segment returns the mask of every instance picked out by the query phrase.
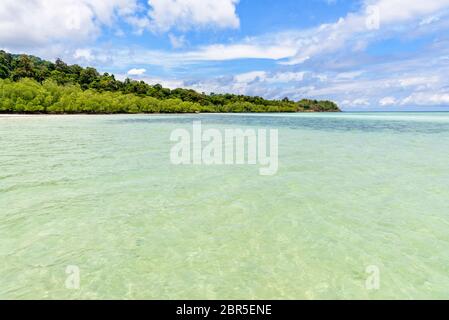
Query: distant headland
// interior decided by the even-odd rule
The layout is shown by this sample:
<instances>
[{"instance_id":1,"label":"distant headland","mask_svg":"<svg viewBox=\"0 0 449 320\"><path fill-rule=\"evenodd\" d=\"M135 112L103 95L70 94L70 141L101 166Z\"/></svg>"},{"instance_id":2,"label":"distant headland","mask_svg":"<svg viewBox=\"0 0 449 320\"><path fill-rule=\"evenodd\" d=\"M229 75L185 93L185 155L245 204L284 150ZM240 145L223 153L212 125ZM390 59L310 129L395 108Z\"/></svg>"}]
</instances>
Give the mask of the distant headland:
<instances>
[{"instance_id":1,"label":"distant headland","mask_svg":"<svg viewBox=\"0 0 449 320\"><path fill-rule=\"evenodd\" d=\"M0 50L0 113L43 114L82 114L153 113L268 113L291 112L340 112L339 107L333 102L304 99L299 101L292 101L287 98L280 100L268 100L261 97L230 94L199 93L193 90L180 88L172 90L158 84L151 85L144 82L128 79L121 81L115 79L114 75L106 73L101 74L95 69L90 67L84 68L78 65L68 65L58 58L54 63L34 56L11 54Z\"/></svg>"}]
</instances>

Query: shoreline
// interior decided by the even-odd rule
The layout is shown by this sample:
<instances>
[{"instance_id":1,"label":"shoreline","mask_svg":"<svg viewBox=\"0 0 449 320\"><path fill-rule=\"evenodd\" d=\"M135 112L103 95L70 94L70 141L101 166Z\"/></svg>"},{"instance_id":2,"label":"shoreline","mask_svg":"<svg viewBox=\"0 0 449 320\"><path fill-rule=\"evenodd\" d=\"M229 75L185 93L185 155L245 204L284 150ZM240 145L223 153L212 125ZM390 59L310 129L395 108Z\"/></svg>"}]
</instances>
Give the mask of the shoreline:
<instances>
[{"instance_id":1,"label":"shoreline","mask_svg":"<svg viewBox=\"0 0 449 320\"><path fill-rule=\"evenodd\" d=\"M22 117L20 118L29 117L35 117L66 116L122 116L126 115L165 116L174 115L172 116L187 115L243 115L271 115L294 114L335 114L344 113L341 111L339 112L250 112L238 113L224 112L222 113L218 112L210 113L212 112L194 113L58 113L54 114L46 113L32 113L28 114L24 113L0 113L0 117L7 118Z\"/></svg>"}]
</instances>

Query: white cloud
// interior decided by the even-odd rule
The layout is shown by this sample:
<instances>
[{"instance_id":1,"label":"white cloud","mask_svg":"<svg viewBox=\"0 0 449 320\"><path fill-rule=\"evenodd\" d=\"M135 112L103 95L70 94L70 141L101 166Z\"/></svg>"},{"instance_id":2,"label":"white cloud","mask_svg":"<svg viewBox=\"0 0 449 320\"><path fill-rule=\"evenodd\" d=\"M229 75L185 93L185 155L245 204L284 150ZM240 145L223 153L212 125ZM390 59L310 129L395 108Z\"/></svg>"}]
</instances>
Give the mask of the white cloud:
<instances>
[{"instance_id":1,"label":"white cloud","mask_svg":"<svg viewBox=\"0 0 449 320\"><path fill-rule=\"evenodd\" d=\"M239 18L236 13L236 6L239 0L148 0L149 4L152 8L149 13L152 29L159 31L167 31L173 28L184 30L195 28L200 28L210 26L221 28L238 28L240 24Z\"/></svg>"},{"instance_id":2,"label":"white cloud","mask_svg":"<svg viewBox=\"0 0 449 320\"><path fill-rule=\"evenodd\" d=\"M347 47L349 42L357 38L365 36L368 39L365 41L359 40L352 45L355 51L362 42L362 48L367 45L366 41L373 38L373 33L395 24L407 22L418 19L422 21L425 17L449 6L449 0L365 0L364 3L364 9L356 13L350 13L345 17L339 19L336 23L326 24L298 33L296 37L297 49L297 54L284 64L294 65L303 63L308 60L317 55L325 53L331 53L339 50L344 47ZM377 21L372 23L373 19Z\"/></svg>"},{"instance_id":3,"label":"white cloud","mask_svg":"<svg viewBox=\"0 0 449 320\"><path fill-rule=\"evenodd\" d=\"M279 72L274 74L266 79L267 82L278 83L299 82L303 81L305 76L306 72Z\"/></svg>"},{"instance_id":4,"label":"white cloud","mask_svg":"<svg viewBox=\"0 0 449 320\"><path fill-rule=\"evenodd\" d=\"M185 46L186 44L186 40L184 35L180 36L175 36L175 35L170 33L168 36L171 44L173 48L181 48Z\"/></svg>"},{"instance_id":5,"label":"white cloud","mask_svg":"<svg viewBox=\"0 0 449 320\"><path fill-rule=\"evenodd\" d=\"M279 60L290 56L296 51L293 48L281 47L274 45L270 46L266 46L254 44L237 44L233 45L212 45L204 47L196 51L188 52L182 55L186 60L207 61L220 61L240 59L264 59Z\"/></svg>"},{"instance_id":6,"label":"white cloud","mask_svg":"<svg viewBox=\"0 0 449 320\"><path fill-rule=\"evenodd\" d=\"M244 83L248 84L255 81L270 83L281 83L298 82L303 81L305 76L306 72L278 72L270 74L264 71L253 71L236 75L234 78L235 82Z\"/></svg>"},{"instance_id":7,"label":"white cloud","mask_svg":"<svg viewBox=\"0 0 449 320\"><path fill-rule=\"evenodd\" d=\"M241 83L248 83L252 82L256 80L261 80L266 78L267 74L266 72L262 71L251 71L253 72L249 72L236 75L234 78L235 81Z\"/></svg>"},{"instance_id":8,"label":"white cloud","mask_svg":"<svg viewBox=\"0 0 449 320\"><path fill-rule=\"evenodd\" d=\"M83 59L87 61L91 61L95 58L94 57L92 53L91 49L76 49L74 55L72 56L76 59Z\"/></svg>"},{"instance_id":9,"label":"white cloud","mask_svg":"<svg viewBox=\"0 0 449 320\"><path fill-rule=\"evenodd\" d=\"M148 0L151 6L150 17L139 15L138 0L36 0L26 6L15 0L4 0L0 9L0 43L7 49L15 44L35 44L46 47L55 46L57 41L78 42L93 38L101 32L101 27L105 25L112 26L117 17L121 17L140 31L153 28L164 30L175 28L183 30L191 28L211 26L224 27L238 27L239 21L236 11L237 0ZM204 61L225 61L239 59L268 59L287 64L299 64L318 56L351 47L350 41L356 36L358 43L368 44L372 30L368 30L366 25L367 13L362 9L359 13L351 13L335 23L325 24L315 28L270 34L249 38L231 44L213 44L182 53L132 49L141 55L141 60L162 65L176 65ZM427 0L424 6L421 1L411 0L365 0L365 5L377 5L380 10L381 26L415 18L422 20L440 9L449 6L449 0ZM185 37L169 34L169 38L174 48L182 48L186 42ZM400 13L389 12L401 7ZM366 40L359 34L366 35Z\"/></svg>"},{"instance_id":10,"label":"white cloud","mask_svg":"<svg viewBox=\"0 0 449 320\"><path fill-rule=\"evenodd\" d=\"M227 92L262 96L277 99L287 96L293 99L309 98L326 99L345 102L343 107L367 107L385 105L400 106L403 100L414 92L426 91L441 92L448 85L446 76L449 71L446 51L423 52L418 56L386 62L363 64L363 71L357 65L353 72L351 67L346 72L334 71L323 65L321 73L315 69L304 71L297 71L297 67L284 67L277 71L269 72L262 69L233 76L215 76L211 74L197 78L191 78L183 73L184 85L199 91L212 92ZM200 55L189 52L185 53L143 52L133 52L137 55L132 59L128 59L129 55L127 51L115 51L111 53L114 58L129 65L143 65L150 63L161 64L161 60L168 64L175 63L166 70L177 70L181 57L185 58L182 63L193 63L201 69L201 60L195 60ZM439 100L435 97L427 100L434 104ZM166 76L170 79L177 76L171 72ZM421 96L421 105L425 101Z\"/></svg>"},{"instance_id":11,"label":"white cloud","mask_svg":"<svg viewBox=\"0 0 449 320\"><path fill-rule=\"evenodd\" d=\"M352 71L350 72L345 72L339 73L336 77L337 79L342 80L351 80L356 78L360 76L365 72L361 71Z\"/></svg>"},{"instance_id":12,"label":"white cloud","mask_svg":"<svg viewBox=\"0 0 449 320\"><path fill-rule=\"evenodd\" d=\"M437 93L433 92L419 92L412 94L406 98L400 103L403 105L414 106L418 105L419 106L449 106L449 92L441 92Z\"/></svg>"},{"instance_id":13,"label":"white cloud","mask_svg":"<svg viewBox=\"0 0 449 320\"><path fill-rule=\"evenodd\" d=\"M440 17L436 16L429 16L431 17L427 17L421 20L420 25L421 26L432 24L432 23L437 22L440 20Z\"/></svg>"},{"instance_id":14,"label":"white cloud","mask_svg":"<svg viewBox=\"0 0 449 320\"><path fill-rule=\"evenodd\" d=\"M151 85L154 85L159 84L166 88L172 89L181 88L188 88L188 87L183 80L171 79L160 78L154 77L143 77L138 80L141 80Z\"/></svg>"},{"instance_id":15,"label":"white cloud","mask_svg":"<svg viewBox=\"0 0 449 320\"><path fill-rule=\"evenodd\" d=\"M142 35L145 30L150 28L150 22L148 18L144 16L145 17L134 16L130 16L126 18L126 20L129 24L133 26L137 35Z\"/></svg>"},{"instance_id":16,"label":"white cloud","mask_svg":"<svg viewBox=\"0 0 449 320\"><path fill-rule=\"evenodd\" d=\"M92 55L96 58L102 57L103 62L107 56L110 65L119 68L136 65L154 65L161 66L165 68L173 68L212 61L227 61L239 59L261 59L278 60L289 56L296 51L292 48L278 47L275 45L271 46L244 44L238 45L213 45L201 47L188 51L169 51L147 50L140 48L133 48L117 47L113 48L103 47L91 47Z\"/></svg>"},{"instance_id":17,"label":"white cloud","mask_svg":"<svg viewBox=\"0 0 449 320\"><path fill-rule=\"evenodd\" d=\"M325 24L315 28L277 33L248 38L238 42L227 44L216 44L200 47L195 50L189 51L179 55L168 52L150 52L152 56L159 55L161 63L179 64L197 61L222 61L240 59L264 59L277 60L282 64L292 65L304 63L312 58L352 47L354 51L363 50L372 41L376 39L375 35L377 31L366 26L371 14L363 9L359 12L350 14L334 23ZM153 7L150 20L136 18L139 22L139 28L151 28L159 30L168 30L174 28L183 30L211 25L234 27L238 26L238 18L235 13L235 6L238 1L230 0L149 0ZM365 0L364 7L375 4L379 9L380 27L385 28L405 21L416 20L416 24L429 15L449 6L449 0L429 0L424 6L421 1L391 0ZM170 35L170 39L174 48L182 47L184 39ZM349 73L345 76L359 76L354 73ZM227 23L218 21L228 21Z\"/></svg>"},{"instance_id":18,"label":"white cloud","mask_svg":"<svg viewBox=\"0 0 449 320\"><path fill-rule=\"evenodd\" d=\"M363 98L358 98L360 99L349 100L345 100L341 102L341 105L347 107L366 107L370 105L369 101L367 99Z\"/></svg>"},{"instance_id":19,"label":"white cloud","mask_svg":"<svg viewBox=\"0 0 449 320\"><path fill-rule=\"evenodd\" d=\"M132 68L134 69L130 69L127 73L128 75L135 76L139 76L145 74L146 70L147 69L142 68L140 69Z\"/></svg>"},{"instance_id":20,"label":"white cloud","mask_svg":"<svg viewBox=\"0 0 449 320\"><path fill-rule=\"evenodd\" d=\"M425 0L427 1L419 0L367 0L366 3L370 5L374 5L378 7L380 12L381 24L386 23L396 23L418 18L419 19L425 16L441 10L449 5L449 0Z\"/></svg>"},{"instance_id":21,"label":"white cloud","mask_svg":"<svg viewBox=\"0 0 449 320\"><path fill-rule=\"evenodd\" d=\"M143 81L151 85L159 84L166 88L174 89L179 88L188 88L189 86L182 80L177 79L160 77L152 76L143 76L143 75L138 77L138 81ZM116 74L115 76L117 80L123 81L131 75L127 74Z\"/></svg>"},{"instance_id":22,"label":"white cloud","mask_svg":"<svg viewBox=\"0 0 449 320\"><path fill-rule=\"evenodd\" d=\"M137 8L137 0L36 0L32 1L2 0L0 7L0 42L4 47L21 48L26 48L34 46L48 46L56 41L64 41L75 43L93 39L100 34L102 26L112 26L117 17L124 17L133 14Z\"/></svg>"},{"instance_id":23,"label":"white cloud","mask_svg":"<svg viewBox=\"0 0 449 320\"><path fill-rule=\"evenodd\" d=\"M389 106L397 104L397 102L396 98L392 97L386 97L382 98L379 102L379 104L382 106Z\"/></svg>"},{"instance_id":24,"label":"white cloud","mask_svg":"<svg viewBox=\"0 0 449 320\"><path fill-rule=\"evenodd\" d=\"M406 87L416 86L427 87L440 82L440 78L437 76L433 75L431 76L417 76L399 79L399 82L401 86Z\"/></svg>"}]
</instances>

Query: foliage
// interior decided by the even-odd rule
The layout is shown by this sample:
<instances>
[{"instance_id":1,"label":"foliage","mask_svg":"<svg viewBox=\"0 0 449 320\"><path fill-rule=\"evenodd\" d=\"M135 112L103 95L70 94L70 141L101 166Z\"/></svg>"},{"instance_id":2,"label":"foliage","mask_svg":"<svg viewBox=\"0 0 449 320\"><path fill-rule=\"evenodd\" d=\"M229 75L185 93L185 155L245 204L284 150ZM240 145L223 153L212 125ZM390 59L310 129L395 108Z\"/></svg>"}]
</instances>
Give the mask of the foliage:
<instances>
[{"instance_id":1,"label":"foliage","mask_svg":"<svg viewBox=\"0 0 449 320\"><path fill-rule=\"evenodd\" d=\"M320 112L339 111L337 105L331 101L302 100L297 103L286 98L282 100L268 100L258 97L229 94L212 94L199 93L193 90L180 88L173 90L165 88L158 84L150 85L144 82L127 79L123 81L116 80L114 76L107 73L101 74L94 68L83 68L77 65L68 65L59 59L54 63L36 57L25 55L13 55L0 50L0 112L37 113L176 113L209 112Z\"/></svg>"}]
</instances>

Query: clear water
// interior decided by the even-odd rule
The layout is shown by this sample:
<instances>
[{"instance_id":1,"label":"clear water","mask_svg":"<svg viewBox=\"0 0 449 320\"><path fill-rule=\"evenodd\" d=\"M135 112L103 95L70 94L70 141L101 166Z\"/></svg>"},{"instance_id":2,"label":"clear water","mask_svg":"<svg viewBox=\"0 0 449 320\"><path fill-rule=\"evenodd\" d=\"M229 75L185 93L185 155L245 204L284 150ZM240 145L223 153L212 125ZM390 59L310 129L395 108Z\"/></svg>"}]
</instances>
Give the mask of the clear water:
<instances>
[{"instance_id":1,"label":"clear water","mask_svg":"<svg viewBox=\"0 0 449 320\"><path fill-rule=\"evenodd\" d=\"M0 298L86 299L314 299L449 298L449 113L343 114L150 116L52 116L0 118ZM191 128L192 120L202 120L204 126L218 128L279 128L279 173L274 176L260 176L256 166L172 166L169 160L170 134L174 128ZM80 271L80 289L74 290L66 287L66 268L70 265L78 266ZM379 290L367 290L367 266L377 266L381 272Z\"/></svg>"}]
</instances>

